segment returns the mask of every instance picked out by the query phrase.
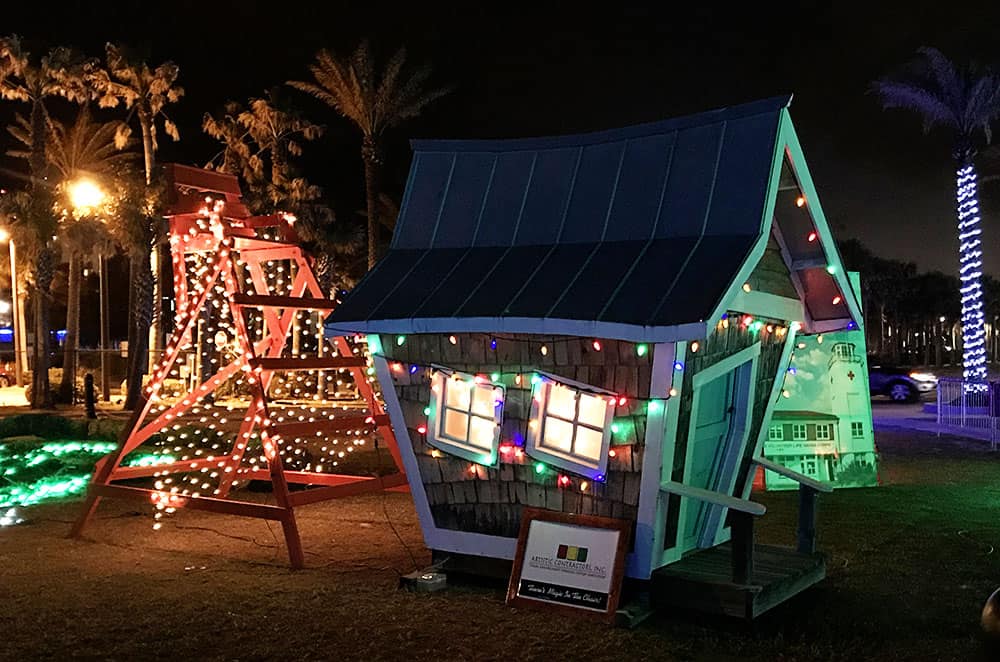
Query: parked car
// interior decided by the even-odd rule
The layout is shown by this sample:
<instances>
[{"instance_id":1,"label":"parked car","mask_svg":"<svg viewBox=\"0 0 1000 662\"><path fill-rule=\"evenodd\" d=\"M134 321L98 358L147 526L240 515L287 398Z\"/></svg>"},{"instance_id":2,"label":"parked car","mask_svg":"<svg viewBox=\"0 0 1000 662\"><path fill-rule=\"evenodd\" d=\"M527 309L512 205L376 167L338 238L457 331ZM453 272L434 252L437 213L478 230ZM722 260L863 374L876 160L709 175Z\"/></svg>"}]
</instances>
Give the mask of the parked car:
<instances>
[{"instance_id":1,"label":"parked car","mask_svg":"<svg viewBox=\"0 0 1000 662\"><path fill-rule=\"evenodd\" d=\"M870 392L872 396L879 395L887 396L896 402L913 402L919 399L920 395L935 390L937 383L937 377L931 373L910 371L909 369L889 366L874 365L870 367L869 374Z\"/></svg>"},{"instance_id":2,"label":"parked car","mask_svg":"<svg viewBox=\"0 0 1000 662\"><path fill-rule=\"evenodd\" d=\"M16 382L16 377L15 366L13 362L0 362L0 388L5 388L14 385Z\"/></svg>"}]
</instances>

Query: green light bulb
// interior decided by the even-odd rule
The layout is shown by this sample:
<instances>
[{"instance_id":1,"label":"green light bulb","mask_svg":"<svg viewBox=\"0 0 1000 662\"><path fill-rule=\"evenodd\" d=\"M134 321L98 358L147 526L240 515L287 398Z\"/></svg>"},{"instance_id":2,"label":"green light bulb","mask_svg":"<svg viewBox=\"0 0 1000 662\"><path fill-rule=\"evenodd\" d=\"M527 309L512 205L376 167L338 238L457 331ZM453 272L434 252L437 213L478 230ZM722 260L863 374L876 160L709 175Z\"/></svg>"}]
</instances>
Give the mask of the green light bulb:
<instances>
[{"instance_id":1,"label":"green light bulb","mask_svg":"<svg viewBox=\"0 0 1000 662\"><path fill-rule=\"evenodd\" d=\"M535 472L538 474L543 474L546 468L544 464L539 462L535 464Z\"/></svg>"},{"instance_id":2,"label":"green light bulb","mask_svg":"<svg viewBox=\"0 0 1000 662\"><path fill-rule=\"evenodd\" d=\"M491 381L496 383L500 381L501 375L499 372L495 372L491 374Z\"/></svg>"},{"instance_id":3,"label":"green light bulb","mask_svg":"<svg viewBox=\"0 0 1000 662\"><path fill-rule=\"evenodd\" d=\"M648 346L645 344L640 344L636 346L636 352L637 356L642 357L646 355L648 351Z\"/></svg>"},{"instance_id":4,"label":"green light bulb","mask_svg":"<svg viewBox=\"0 0 1000 662\"><path fill-rule=\"evenodd\" d=\"M836 273L837 269L835 265L828 265L826 268L827 272L832 275Z\"/></svg>"},{"instance_id":5,"label":"green light bulb","mask_svg":"<svg viewBox=\"0 0 1000 662\"><path fill-rule=\"evenodd\" d=\"M406 337L405 335L400 335L396 337L396 342L397 346L401 346L405 343Z\"/></svg>"}]
</instances>

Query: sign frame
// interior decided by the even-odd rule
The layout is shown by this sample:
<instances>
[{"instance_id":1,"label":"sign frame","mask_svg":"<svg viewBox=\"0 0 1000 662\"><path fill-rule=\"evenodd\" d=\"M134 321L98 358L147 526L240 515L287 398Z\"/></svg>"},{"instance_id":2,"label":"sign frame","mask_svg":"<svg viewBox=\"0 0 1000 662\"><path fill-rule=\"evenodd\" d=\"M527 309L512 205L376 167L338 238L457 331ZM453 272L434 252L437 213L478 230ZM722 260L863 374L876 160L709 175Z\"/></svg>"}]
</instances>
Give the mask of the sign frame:
<instances>
[{"instance_id":1,"label":"sign frame","mask_svg":"<svg viewBox=\"0 0 1000 662\"><path fill-rule=\"evenodd\" d=\"M521 523L506 599L506 603L511 606L544 609L548 609L561 613L569 613L613 623L619 605L624 574L624 567L631 535L631 521L590 515L566 513L530 507L525 507L522 512ZM606 610L602 611L542 600L520 595L518 591L522 577L529 533L533 521L563 524L584 528L614 530L619 533L614 559L611 568L611 579Z\"/></svg>"}]
</instances>

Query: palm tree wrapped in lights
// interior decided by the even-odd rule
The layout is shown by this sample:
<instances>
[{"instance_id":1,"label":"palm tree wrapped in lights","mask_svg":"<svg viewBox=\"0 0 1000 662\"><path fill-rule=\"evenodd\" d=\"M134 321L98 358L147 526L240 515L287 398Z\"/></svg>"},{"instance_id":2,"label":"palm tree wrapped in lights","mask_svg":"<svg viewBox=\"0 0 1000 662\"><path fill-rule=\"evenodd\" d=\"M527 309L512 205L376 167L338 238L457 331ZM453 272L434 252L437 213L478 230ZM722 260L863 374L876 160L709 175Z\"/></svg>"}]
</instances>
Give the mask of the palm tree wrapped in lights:
<instances>
[{"instance_id":1,"label":"palm tree wrapped in lights","mask_svg":"<svg viewBox=\"0 0 1000 662\"><path fill-rule=\"evenodd\" d=\"M969 381L984 382L987 378L986 359L986 340L982 294L982 245L975 159L977 134L982 133L988 144L991 138L991 122L1000 116L1000 76L990 71L958 66L936 49L924 47L918 50L917 57L902 76L881 79L873 83L873 90L880 98L883 108L902 108L912 110L921 116L925 132L938 125L950 128L954 134L953 156L956 162L956 196L959 240L964 378Z\"/></svg>"}]
</instances>

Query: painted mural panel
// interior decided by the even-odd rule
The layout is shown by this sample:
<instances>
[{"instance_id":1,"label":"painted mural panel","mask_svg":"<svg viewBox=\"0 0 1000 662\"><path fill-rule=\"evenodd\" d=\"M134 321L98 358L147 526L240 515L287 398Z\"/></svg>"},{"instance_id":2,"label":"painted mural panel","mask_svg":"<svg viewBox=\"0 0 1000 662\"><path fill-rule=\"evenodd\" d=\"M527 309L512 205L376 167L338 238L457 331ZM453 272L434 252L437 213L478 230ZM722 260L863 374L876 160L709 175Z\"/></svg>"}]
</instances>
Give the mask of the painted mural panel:
<instances>
[{"instance_id":1,"label":"painted mural panel","mask_svg":"<svg viewBox=\"0 0 1000 662\"><path fill-rule=\"evenodd\" d=\"M776 405L764 444L764 456L797 472L839 487L861 487L878 485L877 458L873 434L865 335L861 327L850 330L823 334L799 336L785 379L784 395ZM767 489L795 489L799 484L772 472L765 472L764 481ZM856 274L851 274L854 287L858 289Z\"/></svg>"}]
</instances>

